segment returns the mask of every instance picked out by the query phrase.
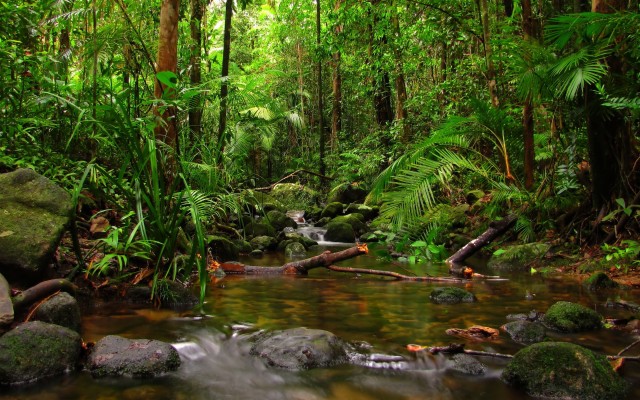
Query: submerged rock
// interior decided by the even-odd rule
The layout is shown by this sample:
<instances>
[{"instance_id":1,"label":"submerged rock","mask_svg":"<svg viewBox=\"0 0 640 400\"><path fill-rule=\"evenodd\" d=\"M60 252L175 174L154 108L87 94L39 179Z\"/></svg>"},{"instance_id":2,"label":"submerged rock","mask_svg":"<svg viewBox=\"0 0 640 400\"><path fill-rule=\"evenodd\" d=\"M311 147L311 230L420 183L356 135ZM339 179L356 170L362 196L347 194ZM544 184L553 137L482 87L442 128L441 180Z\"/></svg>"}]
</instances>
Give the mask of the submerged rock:
<instances>
[{"instance_id":1,"label":"submerged rock","mask_svg":"<svg viewBox=\"0 0 640 400\"><path fill-rule=\"evenodd\" d=\"M285 248L285 256L289 258L302 258L306 256L306 250L304 245L298 242L293 242L288 244Z\"/></svg>"},{"instance_id":2,"label":"submerged rock","mask_svg":"<svg viewBox=\"0 0 640 400\"><path fill-rule=\"evenodd\" d=\"M117 376L142 377L154 377L170 371L176 370L180 365L180 359L179 354L175 348L167 343L155 340L141 339L127 339L119 336L109 335L97 342L91 353L87 362L87 368L94 377Z\"/></svg>"},{"instance_id":3,"label":"submerged rock","mask_svg":"<svg viewBox=\"0 0 640 400\"><path fill-rule=\"evenodd\" d=\"M32 282L42 278L70 218L73 207L70 194L46 178L29 169L19 169L13 172L0 175L0 272L10 279L17 279Z\"/></svg>"},{"instance_id":4,"label":"submerged rock","mask_svg":"<svg viewBox=\"0 0 640 400\"><path fill-rule=\"evenodd\" d=\"M0 385L11 385L32 382L43 378L62 374L74 369L81 353L82 343L80 336L76 332L64 327L39 321L35 321L22 324L0 337Z\"/></svg>"},{"instance_id":5,"label":"submerged rock","mask_svg":"<svg viewBox=\"0 0 640 400\"><path fill-rule=\"evenodd\" d=\"M81 323L81 315L79 306L75 298L66 292L62 292L55 295L39 306L36 312L35 317L37 320L62 326L70 329L79 332Z\"/></svg>"},{"instance_id":6,"label":"submerged rock","mask_svg":"<svg viewBox=\"0 0 640 400\"><path fill-rule=\"evenodd\" d=\"M607 289L618 288L619 284L610 278L606 273L600 271L594 273L585 280L583 284L587 289L591 291L595 291L603 289Z\"/></svg>"},{"instance_id":7,"label":"submerged rock","mask_svg":"<svg viewBox=\"0 0 640 400\"><path fill-rule=\"evenodd\" d=\"M524 269L528 263L544 256L550 250L550 245L543 243L528 243L530 244L517 245L509 247L501 254L493 254L486 266L496 269L507 271L520 271Z\"/></svg>"},{"instance_id":8,"label":"submerged rock","mask_svg":"<svg viewBox=\"0 0 640 400\"><path fill-rule=\"evenodd\" d=\"M0 274L0 332L2 332L2 327L10 325L14 319L14 311L12 302L10 294L11 294L9 285L8 283L2 274Z\"/></svg>"},{"instance_id":9,"label":"submerged rock","mask_svg":"<svg viewBox=\"0 0 640 400\"><path fill-rule=\"evenodd\" d=\"M322 330L303 328L292 329L259 335L257 339L251 348L250 353L265 360L269 366L293 370L301 370L315 368L335 366L347 362L346 343L331 332Z\"/></svg>"},{"instance_id":10,"label":"submerged rock","mask_svg":"<svg viewBox=\"0 0 640 400\"><path fill-rule=\"evenodd\" d=\"M540 342L544 340L546 335L546 331L543 325L538 322L532 322L525 320L519 320L510 322L502 326L503 330L508 333L515 342L523 344L528 344Z\"/></svg>"},{"instance_id":11,"label":"submerged rock","mask_svg":"<svg viewBox=\"0 0 640 400\"><path fill-rule=\"evenodd\" d=\"M467 354L460 353L454 355L451 359L452 365L451 369L458 372L469 375L484 375L487 370L487 366L479 361L474 357Z\"/></svg>"},{"instance_id":12,"label":"submerged rock","mask_svg":"<svg viewBox=\"0 0 640 400\"><path fill-rule=\"evenodd\" d=\"M430 295L430 298L433 303L440 304L455 304L463 302L474 302L478 299L471 293L463 289L456 287L438 287L433 290Z\"/></svg>"},{"instance_id":13,"label":"submerged rock","mask_svg":"<svg viewBox=\"0 0 640 400\"><path fill-rule=\"evenodd\" d=\"M601 328L602 324L600 315L594 311L588 308L578 304L564 301L560 301L551 306L545 314L543 321L549 328L562 332L577 332L593 330Z\"/></svg>"},{"instance_id":14,"label":"submerged rock","mask_svg":"<svg viewBox=\"0 0 640 400\"><path fill-rule=\"evenodd\" d=\"M502 377L507 383L522 389L530 396L554 399L606 400L623 399L626 391L625 381L614 371L604 356L598 355L585 348L571 343L548 342L534 344L519 351L503 371Z\"/></svg>"}]
</instances>

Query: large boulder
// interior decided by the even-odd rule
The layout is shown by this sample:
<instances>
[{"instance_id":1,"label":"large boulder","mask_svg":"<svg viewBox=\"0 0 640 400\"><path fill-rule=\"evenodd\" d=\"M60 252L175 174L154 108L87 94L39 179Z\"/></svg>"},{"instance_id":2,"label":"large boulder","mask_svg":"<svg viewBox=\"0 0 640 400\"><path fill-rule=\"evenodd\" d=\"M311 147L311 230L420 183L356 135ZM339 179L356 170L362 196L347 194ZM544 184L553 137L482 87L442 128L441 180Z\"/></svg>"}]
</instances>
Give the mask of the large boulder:
<instances>
[{"instance_id":1,"label":"large boulder","mask_svg":"<svg viewBox=\"0 0 640 400\"><path fill-rule=\"evenodd\" d=\"M530 243L528 244L517 245L509 247L503 252L492 255L487 264L488 267L504 271L523 271L530 262L541 258L547 253L550 248L550 245L543 243Z\"/></svg>"},{"instance_id":2,"label":"large boulder","mask_svg":"<svg viewBox=\"0 0 640 400\"><path fill-rule=\"evenodd\" d=\"M14 319L14 311L12 302L11 297L10 287L8 283L2 274L0 274L0 332L2 332L2 327L10 325Z\"/></svg>"},{"instance_id":3,"label":"large boulder","mask_svg":"<svg viewBox=\"0 0 640 400\"><path fill-rule=\"evenodd\" d=\"M211 235L207 237L208 244L207 245L209 249L211 249L213 255L217 257L221 261L233 261L238 259L239 254L239 250L237 246L230 240L224 237L220 236Z\"/></svg>"},{"instance_id":4,"label":"large boulder","mask_svg":"<svg viewBox=\"0 0 640 400\"><path fill-rule=\"evenodd\" d=\"M265 217L266 221L274 228L276 232L281 232L285 227L297 228L297 223L293 219L289 217L284 213L280 211L276 210L272 210L267 213Z\"/></svg>"},{"instance_id":5,"label":"large boulder","mask_svg":"<svg viewBox=\"0 0 640 400\"><path fill-rule=\"evenodd\" d=\"M346 362L347 358L346 343L330 332L322 330L303 328L295 328L259 335L251 348L250 353L265 360L269 366L293 370L302 370L314 368L334 366Z\"/></svg>"},{"instance_id":6,"label":"large boulder","mask_svg":"<svg viewBox=\"0 0 640 400\"><path fill-rule=\"evenodd\" d=\"M267 223L259 222L252 221L244 226L244 231L247 237L267 236L275 236L276 234L274 227Z\"/></svg>"},{"instance_id":7,"label":"large boulder","mask_svg":"<svg viewBox=\"0 0 640 400\"><path fill-rule=\"evenodd\" d=\"M323 218L327 217L329 218L333 218L339 215L343 215L344 208L344 204L340 202L330 202L332 203L327 204L320 214L320 217Z\"/></svg>"},{"instance_id":8,"label":"large boulder","mask_svg":"<svg viewBox=\"0 0 640 400\"><path fill-rule=\"evenodd\" d=\"M249 242L254 250L259 250L263 251L268 250L272 250L276 249L278 242L274 237L268 236L259 236L254 238Z\"/></svg>"},{"instance_id":9,"label":"large boulder","mask_svg":"<svg viewBox=\"0 0 640 400\"><path fill-rule=\"evenodd\" d=\"M331 190L328 197L328 201L335 202L341 202L346 204L353 203L363 203L368 193L365 189L357 185L351 184L339 186Z\"/></svg>"},{"instance_id":10,"label":"large boulder","mask_svg":"<svg viewBox=\"0 0 640 400\"><path fill-rule=\"evenodd\" d=\"M35 315L35 319L41 321L66 327L77 332L79 332L81 324L81 314L79 306L75 298L66 292L60 292L39 306Z\"/></svg>"},{"instance_id":11,"label":"large boulder","mask_svg":"<svg viewBox=\"0 0 640 400\"><path fill-rule=\"evenodd\" d=\"M275 185L270 192L270 196L286 206L287 209L300 209L304 210L308 209L317 203L321 195L316 191L307 186L294 183L281 183Z\"/></svg>"},{"instance_id":12,"label":"large boulder","mask_svg":"<svg viewBox=\"0 0 640 400\"><path fill-rule=\"evenodd\" d=\"M368 229L367 225L364 222L364 218L362 214L356 213L352 213L354 214L350 214L342 216L338 216L332 219L332 221L328 224L335 223L346 223L350 225L358 236L364 234Z\"/></svg>"},{"instance_id":13,"label":"large boulder","mask_svg":"<svg viewBox=\"0 0 640 400\"><path fill-rule=\"evenodd\" d=\"M350 224L343 222L331 222L326 226L327 230L323 238L327 241L347 243L351 243L355 242L356 235L354 229Z\"/></svg>"},{"instance_id":14,"label":"large boulder","mask_svg":"<svg viewBox=\"0 0 640 400\"><path fill-rule=\"evenodd\" d=\"M562 332L578 332L598 329L602 327L602 320L599 314L593 310L579 304L563 301L559 301L550 307L545 314L543 321L549 328Z\"/></svg>"},{"instance_id":15,"label":"large boulder","mask_svg":"<svg viewBox=\"0 0 640 400\"><path fill-rule=\"evenodd\" d=\"M97 342L91 353L87 362L87 368L94 377L117 376L140 377L154 377L170 371L176 370L180 365L180 359L179 354L173 346L167 343L155 340L141 339L128 339L114 335L110 335L103 338Z\"/></svg>"},{"instance_id":16,"label":"large boulder","mask_svg":"<svg viewBox=\"0 0 640 400\"><path fill-rule=\"evenodd\" d=\"M32 282L42 278L70 218L73 207L70 194L46 178L29 169L20 169L13 172L0 175L0 272L10 279L18 279Z\"/></svg>"},{"instance_id":17,"label":"large boulder","mask_svg":"<svg viewBox=\"0 0 640 400\"><path fill-rule=\"evenodd\" d=\"M362 215L366 221L372 220L378 216L379 212L379 207L371 207L361 204L357 204L353 203L348 205L345 211L347 214L354 213L358 213Z\"/></svg>"},{"instance_id":18,"label":"large boulder","mask_svg":"<svg viewBox=\"0 0 640 400\"><path fill-rule=\"evenodd\" d=\"M430 299L433 303L440 304L455 304L463 302L475 302L477 298L473 294L463 289L456 287L438 287L433 290L430 295Z\"/></svg>"},{"instance_id":19,"label":"large boulder","mask_svg":"<svg viewBox=\"0 0 640 400\"><path fill-rule=\"evenodd\" d=\"M625 397L626 389L625 381L614 371L604 356L598 355L587 349L575 344L555 342L543 342L535 344L518 351L503 372L502 378L508 383L524 390L529 396L554 399L607 400L621 399Z\"/></svg>"},{"instance_id":20,"label":"large boulder","mask_svg":"<svg viewBox=\"0 0 640 400\"><path fill-rule=\"evenodd\" d=\"M78 333L64 327L39 321L24 323L0 337L0 385L11 385L32 382L43 378L62 374L74 369L80 357L82 346L82 341Z\"/></svg>"}]
</instances>

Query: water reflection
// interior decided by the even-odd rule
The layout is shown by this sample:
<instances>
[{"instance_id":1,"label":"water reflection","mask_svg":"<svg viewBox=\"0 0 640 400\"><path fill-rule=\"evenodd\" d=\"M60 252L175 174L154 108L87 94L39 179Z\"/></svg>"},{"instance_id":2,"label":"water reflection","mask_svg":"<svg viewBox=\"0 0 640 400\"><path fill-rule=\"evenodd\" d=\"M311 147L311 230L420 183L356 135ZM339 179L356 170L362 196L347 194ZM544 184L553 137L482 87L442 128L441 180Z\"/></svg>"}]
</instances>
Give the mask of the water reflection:
<instances>
[{"instance_id":1,"label":"water reflection","mask_svg":"<svg viewBox=\"0 0 640 400\"><path fill-rule=\"evenodd\" d=\"M445 356L411 359L405 344L444 345L464 340L446 335L446 329L482 325L496 328L507 322L506 315L534 310L543 311L558 300L569 300L594 308L604 316L629 317L629 311L601 308L607 297L586 292L579 283L567 277L535 276L524 273L510 274L507 281L473 281L464 286L478 297L477 303L450 306L430 304L429 295L435 284L411 282L391 282L382 277L348 275L317 268L306 277L228 277L209 291L206 304L202 310L183 312L163 310L138 310L128 307L95 309L92 314L84 317L82 334L85 341L95 341L111 333L131 338L150 338L176 343L184 362L181 368L174 373L152 380L119 379L94 380L87 373L75 373L23 388L3 388L0 399L166 399L319 399L523 399L528 398L501 383L499 376L505 364L503 360L481 359L488 367L488 374L480 377L462 375L453 371ZM294 373L267 368L260 360L248 355L246 336L251 332L262 329L272 330L292 328L301 326L328 330L349 341L365 341L372 346L371 353L383 355L379 360L372 356L352 365ZM598 332L571 336L549 334L553 338L576 342L602 353L614 354L638 338L615 331L603 330ZM343 262L345 266L384 269L407 273L408 265L397 265L371 254ZM496 340L483 343L467 343L467 348L513 354L522 347L503 334ZM446 275L446 266L418 266L413 272ZM638 373L632 364L627 375L636 382L629 399L640 395ZM245 262L278 265L287 261L280 255ZM631 301L638 298L638 290L624 290L614 294ZM406 361L383 357L402 356ZM531 299L525 298L528 290L532 295Z\"/></svg>"}]
</instances>

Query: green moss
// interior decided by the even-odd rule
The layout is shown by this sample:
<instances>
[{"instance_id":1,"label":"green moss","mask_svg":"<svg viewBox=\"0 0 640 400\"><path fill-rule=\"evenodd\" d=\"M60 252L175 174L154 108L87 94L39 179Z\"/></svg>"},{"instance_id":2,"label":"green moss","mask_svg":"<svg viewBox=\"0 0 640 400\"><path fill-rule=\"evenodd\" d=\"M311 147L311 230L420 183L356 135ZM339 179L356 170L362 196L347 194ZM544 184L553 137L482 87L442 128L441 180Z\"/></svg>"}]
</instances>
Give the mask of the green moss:
<instances>
[{"instance_id":1,"label":"green moss","mask_svg":"<svg viewBox=\"0 0 640 400\"><path fill-rule=\"evenodd\" d=\"M519 351L505 369L502 376L506 382L522 389L532 396L558 399L563 398L592 400L622 399L626 391L626 385L623 379L614 372L605 357L596 354L585 348L571 343L545 342L532 345Z\"/></svg>"},{"instance_id":2,"label":"green moss","mask_svg":"<svg viewBox=\"0 0 640 400\"><path fill-rule=\"evenodd\" d=\"M439 287L431 291L430 298L433 303L440 304L455 304L463 302L475 302L476 298L473 294L463 289L456 287Z\"/></svg>"},{"instance_id":3,"label":"green moss","mask_svg":"<svg viewBox=\"0 0 640 400\"><path fill-rule=\"evenodd\" d=\"M344 206L342 203L338 202L334 202L327 204L327 205L323 210L320 216L323 218L326 217L333 218L343 213Z\"/></svg>"},{"instance_id":4,"label":"green moss","mask_svg":"<svg viewBox=\"0 0 640 400\"><path fill-rule=\"evenodd\" d=\"M489 267L502 270L513 271L526 269L527 266L530 262L540 258L549 250L550 245L543 243L530 243L528 244L518 245L507 248L501 254L493 255L487 264Z\"/></svg>"},{"instance_id":5,"label":"green moss","mask_svg":"<svg viewBox=\"0 0 640 400\"><path fill-rule=\"evenodd\" d=\"M350 224L356 234L361 234L366 232L367 228L366 224L363 222L364 218L361 214L356 213L354 214L350 214L342 216L338 216L332 219L330 223L345 223Z\"/></svg>"},{"instance_id":6,"label":"green moss","mask_svg":"<svg viewBox=\"0 0 640 400\"><path fill-rule=\"evenodd\" d=\"M356 236L354 230L350 224L342 222L330 222L327 226L327 230L324 237L328 241L340 242L347 243L354 243Z\"/></svg>"},{"instance_id":7,"label":"green moss","mask_svg":"<svg viewBox=\"0 0 640 400\"><path fill-rule=\"evenodd\" d=\"M604 289L618 288L619 284L611 279L606 273L600 271L593 274L586 279L582 284L588 289L592 291Z\"/></svg>"},{"instance_id":8,"label":"green moss","mask_svg":"<svg viewBox=\"0 0 640 400\"><path fill-rule=\"evenodd\" d=\"M544 318L544 322L551 328L563 332L576 332L592 330L601 328L602 324L600 315L594 311L581 305L569 302L561 301L551 306L547 311Z\"/></svg>"}]
</instances>

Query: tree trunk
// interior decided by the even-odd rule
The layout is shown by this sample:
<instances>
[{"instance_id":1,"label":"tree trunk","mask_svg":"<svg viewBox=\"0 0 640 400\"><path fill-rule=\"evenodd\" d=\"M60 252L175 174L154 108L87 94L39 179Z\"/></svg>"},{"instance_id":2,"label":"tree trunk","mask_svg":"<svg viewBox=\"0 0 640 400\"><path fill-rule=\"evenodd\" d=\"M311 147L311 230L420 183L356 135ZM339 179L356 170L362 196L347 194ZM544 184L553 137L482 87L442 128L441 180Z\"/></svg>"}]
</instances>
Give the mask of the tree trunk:
<instances>
[{"instance_id":1,"label":"tree trunk","mask_svg":"<svg viewBox=\"0 0 640 400\"><path fill-rule=\"evenodd\" d=\"M226 128L228 109L228 82L230 55L231 30L233 10L233 0L226 0L225 11L225 21L223 37L223 52L221 74L220 105L218 141L218 146L219 150L218 157L218 164L221 163L227 139Z\"/></svg>"},{"instance_id":2,"label":"tree trunk","mask_svg":"<svg viewBox=\"0 0 640 400\"><path fill-rule=\"evenodd\" d=\"M201 82L201 59L202 37L202 20L205 9L202 0L191 0L191 16L190 27L192 43L190 59L190 82L192 86L198 86ZM202 112L201 95L196 95L192 100L189 109L189 125L191 134L193 139L199 138L201 131Z\"/></svg>"},{"instance_id":3,"label":"tree trunk","mask_svg":"<svg viewBox=\"0 0 640 400\"><path fill-rule=\"evenodd\" d=\"M534 174L535 166L534 131L534 126L533 101L532 96L528 95L524 101L523 110L523 130L524 162L525 188L530 191L533 188L535 180ZM525 45L535 40L532 9L531 4L531 0L522 0L521 4L522 8L522 25ZM525 55L527 63L531 63L531 57L528 51Z\"/></svg>"},{"instance_id":4,"label":"tree trunk","mask_svg":"<svg viewBox=\"0 0 640 400\"><path fill-rule=\"evenodd\" d=\"M339 134L342 129L342 78L340 70L341 59L341 55L340 51L336 51L333 55L332 68L333 66L333 80L332 89L333 93L332 118L330 144L332 149L336 149ZM334 29L335 34L339 39L343 31L343 24L338 24ZM336 0L334 9L337 13L341 6L342 0Z\"/></svg>"},{"instance_id":5,"label":"tree trunk","mask_svg":"<svg viewBox=\"0 0 640 400\"><path fill-rule=\"evenodd\" d=\"M411 133L408 121L406 121L407 115L405 105L407 98L406 84L404 75L400 39L401 41L401 35L397 7L394 3L393 8L392 22L395 38L393 45L393 49L395 61L396 69L395 87L396 91L396 106L395 119L401 124L402 130L401 140L403 144L408 144L411 138Z\"/></svg>"},{"instance_id":6,"label":"tree trunk","mask_svg":"<svg viewBox=\"0 0 640 400\"><path fill-rule=\"evenodd\" d=\"M17 313L25 309L34 303L47 297L59 291L64 291L75 295L77 289L75 285L66 279L50 279L52 280L43 281L13 297L12 301L15 312Z\"/></svg>"},{"instance_id":7,"label":"tree trunk","mask_svg":"<svg viewBox=\"0 0 640 400\"><path fill-rule=\"evenodd\" d=\"M391 102L391 86L388 72L377 66L376 59L378 56L376 49L387 44L387 40L386 35L383 35L379 42L375 43L374 32L374 28L378 22L378 18L376 14L376 8L380 0L372 0L372 13L373 11L372 21L369 27L369 44L368 48L369 62L372 67L373 82L373 103L376 117L376 121L379 127L384 128L393 123L393 110ZM388 139L384 139L384 145L389 146Z\"/></svg>"},{"instance_id":8,"label":"tree trunk","mask_svg":"<svg viewBox=\"0 0 640 400\"><path fill-rule=\"evenodd\" d=\"M177 72L177 53L179 12L180 0L163 0L160 15L160 26L158 51L156 71L159 72L166 71ZM162 115L163 124L156 126L155 133L157 139L163 142L175 150L177 150L178 144L177 138L176 113L175 107L166 107ZM161 99L164 97L171 96L171 93L164 93L169 89L156 79L154 94L157 99ZM175 167L175 161L169 163L168 173ZM170 160L174 158L170 155ZM165 178L170 178L170 176L165 176Z\"/></svg>"},{"instance_id":9,"label":"tree trunk","mask_svg":"<svg viewBox=\"0 0 640 400\"><path fill-rule=\"evenodd\" d=\"M325 146L326 142L324 114L323 92L322 87L322 57L320 56L321 36L321 4L320 0L316 0L316 42L317 50L316 54L317 60L317 81L318 123L319 151L319 172L321 175L325 175L326 166L325 163Z\"/></svg>"},{"instance_id":10,"label":"tree trunk","mask_svg":"<svg viewBox=\"0 0 640 400\"><path fill-rule=\"evenodd\" d=\"M487 0L480 0L481 16L483 31L483 37L487 74L486 72L491 103L493 107L499 107L499 99L497 95L497 87L495 67L493 62L492 47L490 41L490 30L489 13Z\"/></svg>"}]
</instances>

